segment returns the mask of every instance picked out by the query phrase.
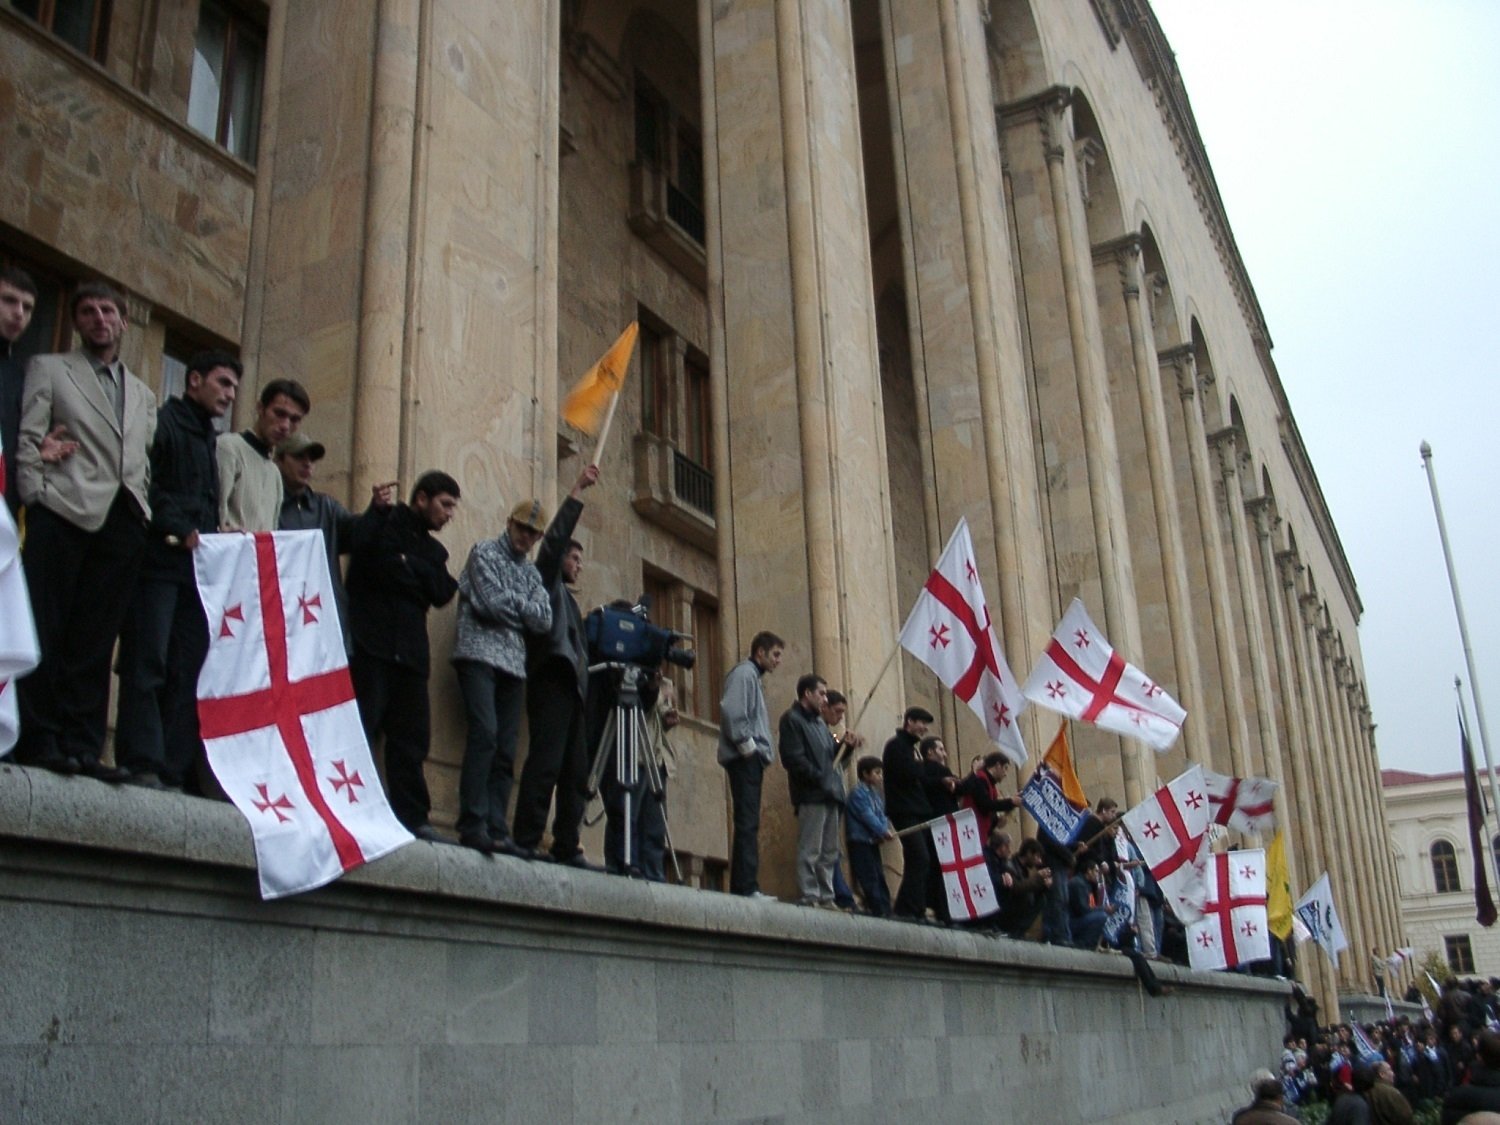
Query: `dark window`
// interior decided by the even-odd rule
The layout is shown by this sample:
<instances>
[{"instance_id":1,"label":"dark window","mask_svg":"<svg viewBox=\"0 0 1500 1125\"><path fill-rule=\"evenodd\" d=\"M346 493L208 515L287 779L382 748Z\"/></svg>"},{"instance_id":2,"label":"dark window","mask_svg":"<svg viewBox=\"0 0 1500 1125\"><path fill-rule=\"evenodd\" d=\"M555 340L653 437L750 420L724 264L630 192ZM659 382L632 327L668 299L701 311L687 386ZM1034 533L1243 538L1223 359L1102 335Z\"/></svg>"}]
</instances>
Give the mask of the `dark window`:
<instances>
[{"instance_id":1,"label":"dark window","mask_svg":"<svg viewBox=\"0 0 1500 1125\"><path fill-rule=\"evenodd\" d=\"M696 655L693 697L690 710L699 717L717 723L719 719L720 690L723 674L720 646L719 617L717 603L701 595L694 598L692 630Z\"/></svg>"},{"instance_id":2,"label":"dark window","mask_svg":"<svg viewBox=\"0 0 1500 1125\"><path fill-rule=\"evenodd\" d=\"M1462 891L1455 849L1451 843L1443 840L1436 840L1432 845L1430 851L1436 893L1453 893Z\"/></svg>"},{"instance_id":3,"label":"dark window","mask_svg":"<svg viewBox=\"0 0 1500 1125\"><path fill-rule=\"evenodd\" d=\"M1476 970L1470 938L1466 935L1454 935L1444 937L1446 957L1450 968L1457 974L1472 974Z\"/></svg>"},{"instance_id":4,"label":"dark window","mask_svg":"<svg viewBox=\"0 0 1500 1125\"><path fill-rule=\"evenodd\" d=\"M683 451L687 457L703 468L712 471L713 465L711 408L708 365L699 357L689 354L685 364L685 425L683 439Z\"/></svg>"},{"instance_id":5,"label":"dark window","mask_svg":"<svg viewBox=\"0 0 1500 1125\"><path fill-rule=\"evenodd\" d=\"M233 10L211 0L204 0L201 6L195 39L187 124L245 161L254 161L257 147L265 40L262 30Z\"/></svg>"},{"instance_id":6,"label":"dark window","mask_svg":"<svg viewBox=\"0 0 1500 1125\"><path fill-rule=\"evenodd\" d=\"M676 630L674 597L675 583L671 578L647 567L643 572L642 594L650 600L650 620L655 626ZM663 661L662 673L672 680L679 704L683 697L684 671L676 665Z\"/></svg>"},{"instance_id":7,"label":"dark window","mask_svg":"<svg viewBox=\"0 0 1500 1125\"><path fill-rule=\"evenodd\" d=\"M665 119L668 114L665 103L646 80L637 76L635 92L635 150L637 159L655 166L661 166Z\"/></svg>"},{"instance_id":8,"label":"dark window","mask_svg":"<svg viewBox=\"0 0 1500 1125\"><path fill-rule=\"evenodd\" d=\"M699 130L689 122L642 76L637 73L635 81L635 153L637 161L656 169L665 176L667 216L679 229L701 247L705 238L704 191L704 164Z\"/></svg>"},{"instance_id":9,"label":"dark window","mask_svg":"<svg viewBox=\"0 0 1500 1125\"><path fill-rule=\"evenodd\" d=\"M108 0L11 0L11 7L23 15L31 19L76 50L98 61L102 61L105 53L109 8Z\"/></svg>"},{"instance_id":10,"label":"dark window","mask_svg":"<svg viewBox=\"0 0 1500 1125\"><path fill-rule=\"evenodd\" d=\"M670 413L672 382L665 352L665 338L657 329L642 319L640 323L638 345L641 366L642 406L642 431L663 438L670 437Z\"/></svg>"}]
</instances>

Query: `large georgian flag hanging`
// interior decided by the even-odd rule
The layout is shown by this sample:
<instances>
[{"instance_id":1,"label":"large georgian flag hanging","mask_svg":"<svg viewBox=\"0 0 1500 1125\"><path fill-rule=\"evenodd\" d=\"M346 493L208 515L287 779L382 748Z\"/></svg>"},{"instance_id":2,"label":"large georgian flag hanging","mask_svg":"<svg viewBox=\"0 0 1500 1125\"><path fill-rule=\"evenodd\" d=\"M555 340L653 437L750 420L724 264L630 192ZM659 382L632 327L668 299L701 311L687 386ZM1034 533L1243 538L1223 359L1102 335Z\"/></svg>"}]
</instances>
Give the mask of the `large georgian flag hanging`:
<instances>
[{"instance_id":1,"label":"large georgian flag hanging","mask_svg":"<svg viewBox=\"0 0 1500 1125\"><path fill-rule=\"evenodd\" d=\"M15 680L35 668L39 660L40 652L19 552L18 534L8 509L0 503L0 757L10 752L18 738L19 724ZM0 493L4 486L4 461L0 459Z\"/></svg>"},{"instance_id":2,"label":"large georgian flag hanging","mask_svg":"<svg viewBox=\"0 0 1500 1125\"><path fill-rule=\"evenodd\" d=\"M1212 823L1235 829L1244 833L1262 833L1275 828L1274 798L1278 783L1262 778L1237 778L1205 769L1204 775L1213 812L1211 819Z\"/></svg>"},{"instance_id":3,"label":"large georgian flag hanging","mask_svg":"<svg viewBox=\"0 0 1500 1125\"><path fill-rule=\"evenodd\" d=\"M1202 918L1186 927L1186 935L1191 967L1196 970L1213 970L1231 968L1269 958L1265 854L1263 848L1214 854L1208 857L1206 883L1208 892Z\"/></svg>"},{"instance_id":4,"label":"large georgian flag hanging","mask_svg":"<svg viewBox=\"0 0 1500 1125\"><path fill-rule=\"evenodd\" d=\"M1187 713L1160 686L1117 653L1091 621L1081 601L1074 598L1047 647L1021 690L1026 698L1059 713L1147 743L1160 753L1168 749L1176 739Z\"/></svg>"},{"instance_id":5,"label":"large georgian flag hanging","mask_svg":"<svg viewBox=\"0 0 1500 1125\"><path fill-rule=\"evenodd\" d=\"M962 809L958 812L932 821L930 827L945 886L950 918L978 918L997 911L999 905L984 857L978 824L973 809Z\"/></svg>"},{"instance_id":6,"label":"large georgian flag hanging","mask_svg":"<svg viewBox=\"0 0 1500 1125\"><path fill-rule=\"evenodd\" d=\"M1016 719L1026 704L994 635L990 614L974 560L974 551L966 520L961 518L937 565L928 578L902 630L899 644L932 670L982 720L990 740L1017 765L1025 764L1027 754Z\"/></svg>"},{"instance_id":7,"label":"large georgian flag hanging","mask_svg":"<svg viewBox=\"0 0 1500 1125\"><path fill-rule=\"evenodd\" d=\"M1210 805L1201 765L1195 765L1124 814L1122 818L1152 875L1161 887L1166 902L1183 923L1195 921L1201 914L1206 895L1203 870L1200 865L1210 821Z\"/></svg>"},{"instance_id":8,"label":"large georgian flag hanging","mask_svg":"<svg viewBox=\"0 0 1500 1125\"><path fill-rule=\"evenodd\" d=\"M224 790L251 825L264 899L314 889L413 840L392 814L377 775L358 715L336 610L321 532L204 535L194 555L198 587L210 631L210 646L198 683L200 726L210 764Z\"/></svg>"}]
</instances>

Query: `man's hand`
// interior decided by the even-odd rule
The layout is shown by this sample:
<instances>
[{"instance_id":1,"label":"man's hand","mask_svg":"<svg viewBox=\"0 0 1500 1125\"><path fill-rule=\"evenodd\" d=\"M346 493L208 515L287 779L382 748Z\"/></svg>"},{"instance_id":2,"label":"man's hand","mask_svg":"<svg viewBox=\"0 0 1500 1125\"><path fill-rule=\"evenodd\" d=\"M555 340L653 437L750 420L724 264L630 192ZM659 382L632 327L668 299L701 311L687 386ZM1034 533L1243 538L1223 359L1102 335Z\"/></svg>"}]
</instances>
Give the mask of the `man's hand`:
<instances>
[{"instance_id":1,"label":"man's hand","mask_svg":"<svg viewBox=\"0 0 1500 1125\"><path fill-rule=\"evenodd\" d=\"M380 509L390 508L394 505L398 482L393 481L384 483L372 485L370 502L373 507Z\"/></svg>"},{"instance_id":2,"label":"man's hand","mask_svg":"<svg viewBox=\"0 0 1500 1125\"><path fill-rule=\"evenodd\" d=\"M79 449L79 443L69 437L65 424L58 424L39 442L39 456L44 463L59 463L71 456Z\"/></svg>"},{"instance_id":3,"label":"man's hand","mask_svg":"<svg viewBox=\"0 0 1500 1125\"><path fill-rule=\"evenodd\" d=\"M189 533L186 537L181 540L181 546L186 550L191 551L196 550L200 543L200 533L195 529Z\"/></svg>"},{"instance_id":4,"label":"man's hand","mask_svg":"<svg viewBox=\"0 0 1500 1125\"><path fill-rule=\"evenodd\" d=\"M1013 877L1008 873L1002 873L1001 878L1002 886L1008 889L1013 886Z\"/></svg>"},{"instance_id":5,"label":"man's hand","mask_svg":"<svg viewBox=\"0 0 1500 1125\"><path fill-rule=\"evenodd\" d=\"M600 475L599 467L593 463L584 467L570 493L570 498L579 499L583 491L597 483Z\"/></svg>"}]
</instances>

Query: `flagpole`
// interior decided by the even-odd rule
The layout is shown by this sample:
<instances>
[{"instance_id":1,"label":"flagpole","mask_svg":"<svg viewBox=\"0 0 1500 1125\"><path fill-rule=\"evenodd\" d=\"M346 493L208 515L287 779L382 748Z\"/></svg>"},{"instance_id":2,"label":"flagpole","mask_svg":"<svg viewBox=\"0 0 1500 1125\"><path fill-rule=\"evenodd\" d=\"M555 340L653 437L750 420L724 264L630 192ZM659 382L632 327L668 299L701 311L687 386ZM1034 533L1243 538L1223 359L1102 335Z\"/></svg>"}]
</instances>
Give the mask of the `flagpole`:
<instances>
[{"instance_id":1,"label":"flagpole","mask_svg":"<svg viewBox=\"0 0 1500 1125\"><path fill-rule=\"evenodd\" d=\"M598 468L604 445L608 438L616 408L621 394L617 389L614 393L599 432L590 464Z\"/></svg>"},{"instance_id":2,"label":"flagpole","mask_svg":"<svg viewBox=\"0 0 1500 1125\"><path fill-rule=\"evenodd\" d=\"M1489 776L1492 800L1496 809L1500 811L1500 782L1497 778L1489 741L1485 714L1482 704L1479 681L1475 669L1472 646L1470 640L1433 467L1431 445L1424 440L1419 447L1428 480L1458 624L1471 690L1473 695L1480 740Z\"/></svg>"},{"instance_id":3,"label":"flagpole","mask_svg":"<svg viewBox=\"0 0 1500 1125\"><path fill-rule=\"evenodd\" d=\"M880 685L902 647L898 638L897 642L888 655L877 674L873 683L854 718L847 728L858 731L860 723Z\"/></svg>"}]
</instances>

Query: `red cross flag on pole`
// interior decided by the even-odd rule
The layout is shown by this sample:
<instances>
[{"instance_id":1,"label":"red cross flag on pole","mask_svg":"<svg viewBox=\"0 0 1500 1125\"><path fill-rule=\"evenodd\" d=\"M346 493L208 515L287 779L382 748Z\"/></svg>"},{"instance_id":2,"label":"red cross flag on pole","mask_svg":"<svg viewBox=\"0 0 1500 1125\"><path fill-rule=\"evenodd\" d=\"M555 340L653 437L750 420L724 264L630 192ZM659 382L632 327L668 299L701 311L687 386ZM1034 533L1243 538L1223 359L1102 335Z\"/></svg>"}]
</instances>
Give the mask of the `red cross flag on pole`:
<instances>
[{"instance_id":1,"label":"red cross flag on pole","mask_svg":"<svg viewBox=\"0 0 1500 1125\"><path fill-rule=\"evenodd\" d=\"M1274 830L1276 822L1274 811L1274 798L1278 783L1264 778L1237 778L1204 769L1204 776L1213 812L1211 822L1246 833L1262 833Z\"/></svg>"},{"instance_id":2,"label":"red cross flag on pole","mask_svg":"<svg viewBox=\"0 0 1500 1125\"><path fill-rule=\"evenodd\" d=\"M973 809L964 809L931 822L930 827L945 885L950 917L974 919L995 912L999 906L983 853L978 824Z\"/></svg>"},{"instance_id":3,"label":"red cross flag on pole","mask_svg":"<svg viewBox=\"0 0 1500 1125\"><path fill-rule=\"evenodd\" d=\"M412 840L392 814L380 784L360 722L332 596L326 553L320 532L204 535L194 555L197 583L209 627L210 646L198 683L200 727L210 765L224 790L250 824L253 833L263 898L275 898L315 888Z\"/></svg>"},{"instance_id":4,"label":"red cross flag on pole","mask_svg":"<svg viewBox=\"0 0 1500 1125\"><path fill-rule=\"evenodd\" d=\"M15 680L33 670L39 661L40 652L19 552L18 535L8 509L0 503L0 758L12 750L19 733L19 716L16 699ZM0 491L3 491L4 461L0 459Z\"/></svg>"},{"instance_id":5,"label":"red cross flag on pole","mask_svg":"<svg viewBox=\"0 0 1500 1125\"><path fill-rule=\"evenodd\" d=\"M981 719L992 742L1017 765L1026 763L1027 754L1016 719L1026 704L996 640L990 614L974 560L975 554L966 520L961 519L923 588L900 634L900 644L934 672Z\"/></svg>"},{"instance_id":6,"label":"red cross flag on pole","mask_svg":"<svg viewBox=\"0 0 1500 1125\"><path fill-rule=\"evenodd\" d=\"M1205 848L1211 807L1201 765L1195 765L1124 814L1122 818L1152 875L1160 885L1166 902L1185 924L1200 917L1206 892L1200 858Z\"/></svg>"},{"instance_id":7,"label":"red cross flag on pole","mask_svg":"<svg viewBox=\"0 0 1500 1125\"><path fill-rule=\"evenodd\" d=\"M1213 970L1231 968L1270 958L1267 906L1265 853L1262 848L1213 854L1209 858L1206 881L1208 893L1202 918L1186 927L1190 966L1195 970Z\"/></svg>"},{"instance_id":8,"label":"red cross flag on pole","mask_svg":"<svg viewBox=\"0 0 1500 1125\"><path fill-rule=\"evenodd\" d=\"M1074 599L1022 690L1027 699L1065 715L1145 742L1159 752L1167 750L1176 739L1187 713L1149 677L1119 656L1094 625L1079 599Z\"/></svg>"}]
</instances>

